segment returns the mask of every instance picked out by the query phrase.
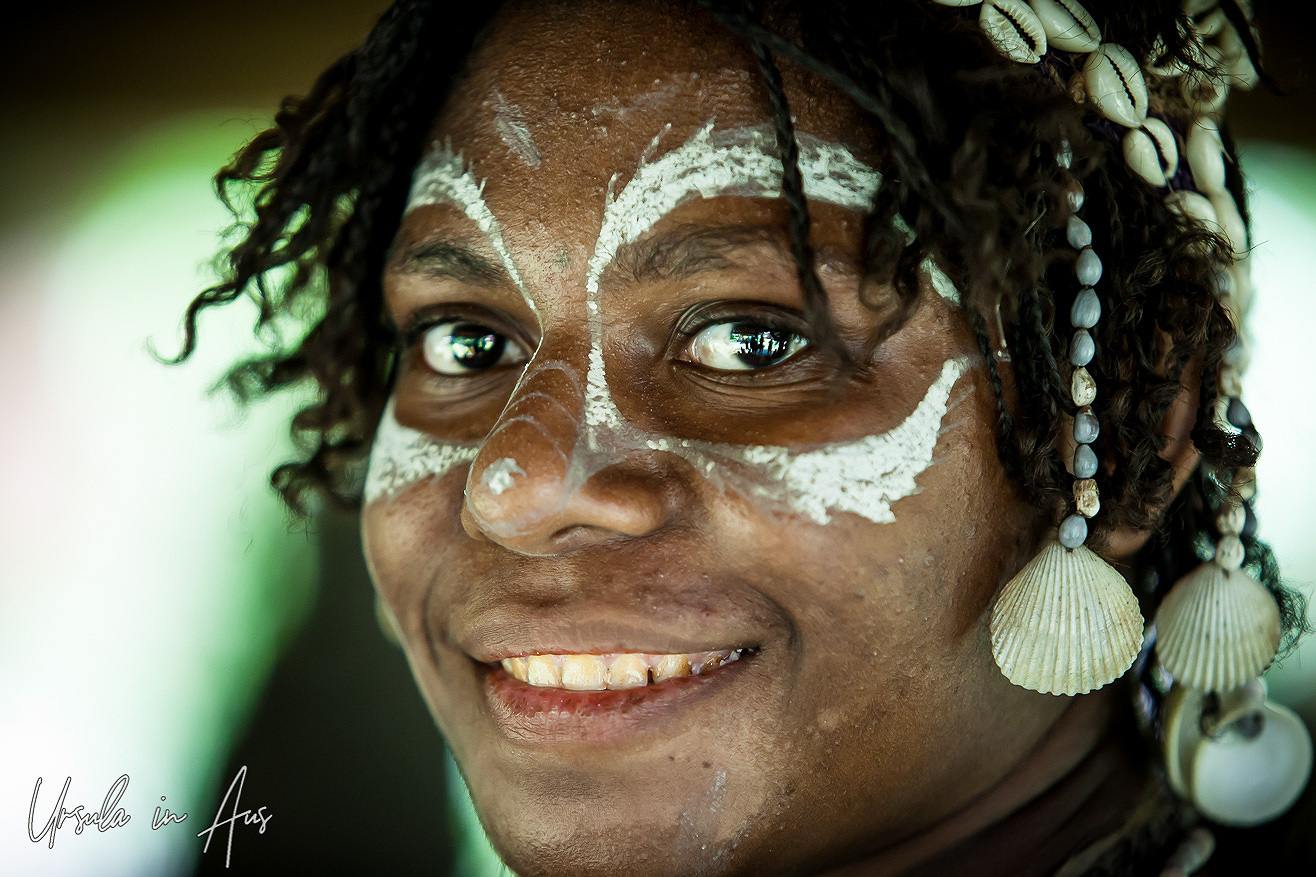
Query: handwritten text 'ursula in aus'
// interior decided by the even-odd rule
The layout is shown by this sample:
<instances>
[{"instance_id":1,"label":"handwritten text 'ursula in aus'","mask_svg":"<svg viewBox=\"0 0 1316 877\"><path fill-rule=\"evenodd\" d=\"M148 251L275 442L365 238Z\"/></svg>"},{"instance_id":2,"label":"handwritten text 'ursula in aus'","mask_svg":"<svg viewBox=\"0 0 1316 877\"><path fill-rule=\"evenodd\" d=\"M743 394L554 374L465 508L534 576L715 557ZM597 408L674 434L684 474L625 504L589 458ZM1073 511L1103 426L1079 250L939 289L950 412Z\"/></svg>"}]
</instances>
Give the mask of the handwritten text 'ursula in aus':
<instances>
[{"instance_id":1,"label":"handwritten text 'ursula in aus'","mask_svg":"<svg viewBox=\"0 0 1316 877\"><path fill-rule=\"evenodd\" d=\"M58 798L41 828L37 829L39 801L43 778L37 777L30 805L27 826L29 839L35 843L45 842L50 849L54 849L57 832L71 822L74 835L79 835L93 827L101 833L127 826L133 818L120 803L128 789L131 777L124 773L111 785L97 810L83 803L68 807L72 776L66 778ZM241 797L247 770L245 764L236 773L225 794L209 827L197 833L197 837L206 837L203 853L208 851L215 834L227 827L226 866L230 865L234 836L239 826L258 826L258 833L263 835L273 815L264 804L255 810L241 807ZM171 824L182 824L188 817L189 813L174 813L167 807L156 805L150 821L152 831ZM165 801L165 796L160 796L161 803Z\"/></svg>"}]
</instances>

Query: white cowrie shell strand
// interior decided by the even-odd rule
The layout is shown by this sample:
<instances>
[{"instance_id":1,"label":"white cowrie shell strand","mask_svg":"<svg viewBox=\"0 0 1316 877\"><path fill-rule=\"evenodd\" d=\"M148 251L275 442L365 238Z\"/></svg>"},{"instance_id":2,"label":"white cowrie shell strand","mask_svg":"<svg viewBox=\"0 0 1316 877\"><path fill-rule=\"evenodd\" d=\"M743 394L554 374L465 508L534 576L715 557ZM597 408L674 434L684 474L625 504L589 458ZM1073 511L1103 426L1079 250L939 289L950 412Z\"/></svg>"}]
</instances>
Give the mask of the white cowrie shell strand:
<instances>
[{"instance_id":1,"label":"white cowrie shell strand","mask_svg":"<svg viewBox=\"0 0 1316 877\"><path fill-rule=\"evenodd\" d=\"M1097 48L1101 40L1101 32L1090 14L1075 0L1029 0L1031 7L1041 22L1050 45L1061 50L1079 53L1090 53Z\"/></svg>"},{"instance_id":2,"label":"white cowrie shell strand","mask_svg":"<svg viewBox=\"0 0 1316 877\"><path fill-rule=\"evenodd\" d=\"M1002 54L1019 63L1038 63L1047 50L1047 34L1040 19L1023 0L985 0L980 15L980 25L983 31Z\"/></svg>"},{"instance_id":3,"label":"white cowrie shell strand","mask_svg":"<svg viewBox=\"0 0 1316 877\"><path fill-rule=\"evenodd\" d=\"M1084 66L1084 81L1089 95L1107 118L1129 128L1139 128L1148 115L1148 92L1144 77L1136 59L1123 47L1112 43L1103 43L1088 58Z\"/></svg>"}]
</instances>

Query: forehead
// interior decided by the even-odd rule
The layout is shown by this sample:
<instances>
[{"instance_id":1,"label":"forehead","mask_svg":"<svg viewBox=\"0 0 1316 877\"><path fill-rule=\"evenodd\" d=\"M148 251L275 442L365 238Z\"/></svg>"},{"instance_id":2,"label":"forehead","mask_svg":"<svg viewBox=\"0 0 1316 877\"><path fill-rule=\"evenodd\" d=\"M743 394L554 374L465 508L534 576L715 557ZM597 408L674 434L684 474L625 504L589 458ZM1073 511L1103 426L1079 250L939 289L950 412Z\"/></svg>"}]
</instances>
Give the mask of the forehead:
<instances>
[{"instance_id":1,"label":"forehead","mask_svg":"<svg viewBox=\"0 0 1316 877\"><path fill-rule=\"evenodd\" d=\"M486 181L486 196L492 202L513 191L515 207L548 220L576 200L597 205L614 173L623 186L648 149L651 157L677 147L711 120L720 130L768 124L771 120L767 91L749 45L701 10L688 10L682 2L576 2L513 4L498 15L436 121L432 139L450 141L477 179ZM873 152L872 134L846 99L828 84L808 80L795 67L782 63L788 98L799 131L848 146L862 157Z\"/></svg>"}]
</instances>

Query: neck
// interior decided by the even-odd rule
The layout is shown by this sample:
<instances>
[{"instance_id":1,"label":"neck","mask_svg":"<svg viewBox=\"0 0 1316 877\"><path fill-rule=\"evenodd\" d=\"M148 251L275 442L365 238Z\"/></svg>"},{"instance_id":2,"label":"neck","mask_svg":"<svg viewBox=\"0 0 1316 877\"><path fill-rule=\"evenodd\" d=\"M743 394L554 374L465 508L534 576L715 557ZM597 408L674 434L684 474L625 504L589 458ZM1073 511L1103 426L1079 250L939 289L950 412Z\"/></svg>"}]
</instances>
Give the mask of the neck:
<instances>
[{"instance_id":1,"label":"neck","mask_svg":"<svg viewBox=\"0 0 1316 877\"><path fill-rule=\"evenodd\" d=\"M1108 689L1075 698L1037 746L996 784L947 819L869 857L826 873L831 877L924 877L947 873L970 873L980 877L1024 877L1054 873L1066 860L1082 848L1122 828L1145 790L1146 772L1119 726L1123 692Z\"/></svg>"}]
</instances>

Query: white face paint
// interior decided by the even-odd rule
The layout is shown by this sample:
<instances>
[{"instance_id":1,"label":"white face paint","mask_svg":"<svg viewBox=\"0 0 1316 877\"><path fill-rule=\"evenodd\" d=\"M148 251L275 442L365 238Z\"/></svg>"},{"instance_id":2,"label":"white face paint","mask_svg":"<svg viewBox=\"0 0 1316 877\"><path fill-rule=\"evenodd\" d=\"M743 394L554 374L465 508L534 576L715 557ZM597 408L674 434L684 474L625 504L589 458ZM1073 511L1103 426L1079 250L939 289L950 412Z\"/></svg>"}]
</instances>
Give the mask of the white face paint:
<instances>
[{"instance_id":1,"label":"white face paint","mask_svg":"<svg viewBox=\"0 0 1316 877\"><path fill-rule=\"evenodd\" d=\"M495 495L501 495L504 491L513 486L515 476L527 474L513 459L505 457L498 460L488 466L483 472L482 481L486 488Z\"/></svg>"},{"instance_id":2,"label":"white face paint","mask_svg":"<svg viewBox=\"0 0 1316 877\"><path fill-rule=\"evenodd\" d=\"M520 108L508 102L498 89L494 89L491 97L495 130L502 141L528 166L537 169L541 163L541 156Z\"/></svg>"},{"instance_id":3,"label":"white face paint","mask_svg":"<svg viewBox=\"0 0 1316 877\"><path fill-rule=\"evenodd\" d=\"M503 239L500 226L483 197L483 187L465 167L462 157L451 150L450 144L437 144L418 166L415 172L404 214L420 206L446 204L458 207L486 237L507 274L521 293L530 309L537 314L535 303L528 294Z\"/></svg>"},{"instance_id":4,"label":"white face paint","mask_svg":"<svg viewBox=\"0 0 1316 877\"><path fill-rule=\"evenodd\" d=\"M630 454L663 450L684 458L722 490L733 490L774 510L798 514L824 525L835 512L852 512L878 523L894 521L891 504L918 491L916 477L929 467L954 385L973 361L971 356L946 361L915 410L889 432L800 452L777 446L735 445L669 437L642 431L626 421L611 398L602 352L603 327L599 281L621 246L638 240L672 210L694 199L722 196L779 197L783 171L768 127L743 128L714 133L712 120L682 145L657 159L649 161L666 129L652 141L631 181L614 197L615 176L608 186L601 231L586 274L587 320L591 340L582 420L560 500L564 504L592 475ZM801 134L799 160L805 195L812 200L866 213L881 176L856 158L847 148ZM420 477L438 475L477 456L477 447L417 441L419 434L395 423L391 406L386 410L372 456L366 499L376 498L385 479L375 477L377 455L381 472L424 472ZM517 276L478 185L446 147L424 162L418 170L410 207L442 197L458 206L485 232L515 281ZM512 461L505 457L486 468L481 481L496 495L514 487ZM959 292L930 260L923 266L934 289L954 305ZM392 460L398 450L413 454L416 460ZM404 483L393 478L387 491Z\"/></svg>"}]
</instances>

